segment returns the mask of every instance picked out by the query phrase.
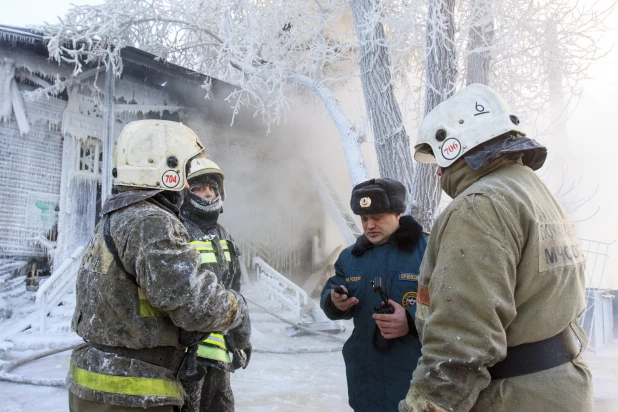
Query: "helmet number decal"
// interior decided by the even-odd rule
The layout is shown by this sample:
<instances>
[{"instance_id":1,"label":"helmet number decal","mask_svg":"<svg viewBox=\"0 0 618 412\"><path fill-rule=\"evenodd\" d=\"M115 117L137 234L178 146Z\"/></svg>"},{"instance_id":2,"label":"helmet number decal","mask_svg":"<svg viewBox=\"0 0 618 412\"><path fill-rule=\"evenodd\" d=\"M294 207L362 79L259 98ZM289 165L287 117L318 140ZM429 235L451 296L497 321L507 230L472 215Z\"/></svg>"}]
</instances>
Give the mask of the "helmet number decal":
<instances>
[{"instance_id":1,"label":"helmet number decal","mask_svg":"<svg viewBox=\"0 0 618 412\"><path fill-rule=\"evenodd\" d=\"M476 102L475 107L475 108L478 113L474 114L474 116L477 116L483 114L489 114L489 112L485 110L484 106Z\"/></svg>"},{"instance_id":2,"label":"helmet number decal","mask_svg":"<svg viewBox=\"0 0 618 412\"><path fill-rule=\"evenodd\" d=\"M461 143L455 138L448 138L443 144L441 148L441 152L443 157L448 160L452 160L456 158L460 154L461 150Z\"/></svg>"},{"instance_id":3,"label":"helmet number decal","mask_svg":"<svg viewBox=\"0 0 618 412\"><path fill-rule=\"evenodd\" d=\"M176 187L180 182L180 177L178 173L176 171L172 170L168 170L163 174L162 178L162 182L166 187L171 188Z\"/></svg>"}]
</instances>

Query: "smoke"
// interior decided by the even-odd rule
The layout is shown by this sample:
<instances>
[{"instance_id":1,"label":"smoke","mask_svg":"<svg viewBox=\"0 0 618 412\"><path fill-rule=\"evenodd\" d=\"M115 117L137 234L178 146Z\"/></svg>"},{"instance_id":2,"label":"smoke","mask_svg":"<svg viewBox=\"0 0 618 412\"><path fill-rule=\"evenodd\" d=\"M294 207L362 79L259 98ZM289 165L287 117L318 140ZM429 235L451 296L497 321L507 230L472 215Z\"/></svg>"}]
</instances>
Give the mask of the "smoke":
<instances>
[{"instance_id":1,"label":"smoke","mask_svg":"<svg viewBox=\"0 0 618 412\"><path fill-rule=\"evenodd\" d=\"M284 128L273 127L271 134L267 134L265 127L260 120L241 115L231 127L222 120L231 119L231 113L224 102L219 107L213 108L209 114L220 111L220 118L213 122L212 117L204 118L193 116L187 122L188 126L195 130L205 146L210 158L220 166L225 175L226 199L220 221L241 245L246 265L250 268L252 257L259 256L281 273L300 282L312 272L313 238L323 236L324 216L323 207L311 176L311 166L304 157L298 139L287 134Z\"/></svg>"}]
</instances>

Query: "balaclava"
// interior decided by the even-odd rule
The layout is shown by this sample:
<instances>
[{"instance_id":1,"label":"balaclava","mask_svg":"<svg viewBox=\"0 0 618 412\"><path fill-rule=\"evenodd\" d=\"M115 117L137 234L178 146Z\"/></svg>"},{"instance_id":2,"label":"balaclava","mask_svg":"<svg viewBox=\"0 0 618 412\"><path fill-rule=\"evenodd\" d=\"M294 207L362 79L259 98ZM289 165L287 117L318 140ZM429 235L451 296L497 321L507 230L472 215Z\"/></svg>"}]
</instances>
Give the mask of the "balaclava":
<instances>
[{"instance_id":1,"label":"balaclava","mask_svg":"<svg viewBox=\"0 0 618 412\"><path fill-rule=\"evenodd\" d=\"M217 223L219 215L222 211L222 201L220 193L221 177L217 174L207 174L198 176L189 180L190 189L188 190L185 201L182 207L182 215L204 229L208 229L214 227ZM212 187L216 194L215 198L211 200L205 199L194 193L194 189L201 186L208 186Z\"/></svg>"}]
</instances>

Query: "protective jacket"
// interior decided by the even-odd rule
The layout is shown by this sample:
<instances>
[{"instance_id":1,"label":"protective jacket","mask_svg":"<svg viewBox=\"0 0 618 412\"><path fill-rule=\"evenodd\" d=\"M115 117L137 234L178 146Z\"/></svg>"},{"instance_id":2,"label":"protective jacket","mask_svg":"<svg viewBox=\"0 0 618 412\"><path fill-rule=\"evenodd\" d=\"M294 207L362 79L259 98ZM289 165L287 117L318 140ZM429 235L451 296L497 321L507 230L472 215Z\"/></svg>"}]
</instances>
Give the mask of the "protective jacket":
<instances>
[{"instance_id":1,"label":"protective jacket","mask_svg":"<svg viewBox=\"0 0 618 412\"><path fill-rule=\"evenodd\" d=\"M409 393L400 406L400 411L593 411L592 374L579 354L570 362L544 370L512 377L492 379L488 369L505 358L508 348L545 340L565 331L575 342L575 352L585 349L585 334L576 321L585 308L584 259L570 221L556 200L534 172L519 160L501 157L474 172L462 158L442 172L442 187L454 199L435 222L422 266L415 322L423 344L423 356L414 374Z\"/></svg>"},{"instance_id":2,"label":"protective jacket","mask_svg":"<svg viewBox=\"0 0 618 412\"><path fill-rule=\"evenodd\" d=\"M71 327L88 343L73 351L67 383L70 391L77 396L90 401L127 407L147 407L183 404L184 391L176 376L186 348L179 341L179 330L224 332L239 325L246 310L242 297L221 287L214 273L200 269L200 254L190 245L187 233L171 206L158 191L128 191L111 197L104 206L102 219L88 245L78 273L76 292L76 307ZM105 231L110 244L106 244ZM118 253L115 259L113 249Z\"/></svg>"},{"instance_id":3,"label":"protective jacket","mask_svg":"<svg viewBox=\"0 0 618 412\"><path fill-rule=\"evenodd\" d=\"M201 268L215 273L220 283L226 288L240 292L240 282L241 274L238 249L230 233L219 223L207 224L200 222L196 213L186 213L183 207L181 218L191 240L190 244L200 253ZM227 343L223 335L215 333L204 339L198 350L198 358L203 360L211 366L228 371L231 363Z\"/></svg>"},{"instance_id":4,"label":"protective jacket","mask_svg":"<svg viewBox=\"0 0 618 412\"><path fill-rule=\"evenodd\" d=\"M420 265L426 248L427 235L422 233L422 227L410 216L401 216L399 229L391 235L387 243L373 246L364 235L358 238L356 244L343 250L335 264L335 275L329 279L323 289L321 297L321 307L330 319L354 319L354 330L343 348L348 387L349 404L356 411L395 411L399 401L407 392L411 375L421 354L421 344L414 330L402 337L389 340L388 350L379 352L372 343L376 324L372 316L381 299L373 290L370 282L380 276L388 297L402 305L413 320L416 310L416 296ZM330 291L344 284L352 297L358 298L360 302L344 312L337 309L330 298ZM385 342L378 329L379 346L384 346Z\"/></svg>"},{"instance_id":5,"label":"protective jacket","mask_svg":"<svg viewBox=\"0 0 618 412\"><path fill-rule=\"evenodd\" d=\"M201 214L185 202L181 211L181 218L191 240L190 244L199 251L202 269L209 270L216 274L219 281L224 287L240 292L241 271L239 258L240 254L232 236L223 226L208 219L208 214ZM200 411L216 410L223 412L234 411L234 398L230 383L231 360L229 352L228 342L223 334L213 333L206 337L198 347L198 361L208 370L202 389L200 405Z\"/></svg>"}]
</instances>

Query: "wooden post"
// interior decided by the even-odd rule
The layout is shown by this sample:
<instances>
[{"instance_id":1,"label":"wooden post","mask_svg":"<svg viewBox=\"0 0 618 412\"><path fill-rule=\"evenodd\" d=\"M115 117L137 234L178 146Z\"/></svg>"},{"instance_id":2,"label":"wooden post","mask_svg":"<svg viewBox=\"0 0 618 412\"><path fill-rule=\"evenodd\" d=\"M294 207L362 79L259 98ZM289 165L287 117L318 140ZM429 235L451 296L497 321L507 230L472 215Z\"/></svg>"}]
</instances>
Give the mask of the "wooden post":
<instances>
[{"instance_id":1,"label":"wooden post","mask_svg":"<svg viewBox=\"0 0 618 412\"><path fill-rule=\"evenodd\" d=\"M101 186L101 203L104 203L107 197L111 195L112 181L113 156L114 146L114 135L113 131L114 121L114 103L115 81L115 74L111 66L106 69L105 83L103 129L103 139L102 144L103 156Z\"/></svg>"}]
</instances>

